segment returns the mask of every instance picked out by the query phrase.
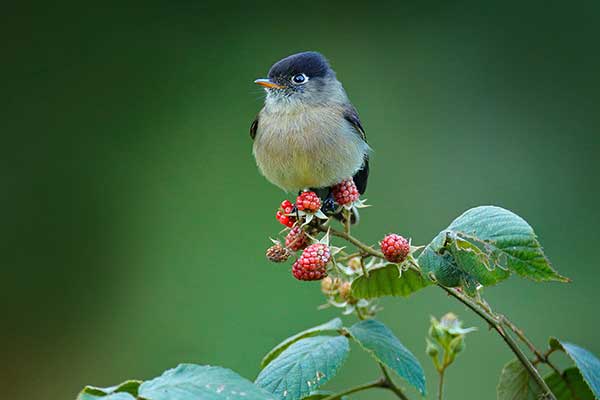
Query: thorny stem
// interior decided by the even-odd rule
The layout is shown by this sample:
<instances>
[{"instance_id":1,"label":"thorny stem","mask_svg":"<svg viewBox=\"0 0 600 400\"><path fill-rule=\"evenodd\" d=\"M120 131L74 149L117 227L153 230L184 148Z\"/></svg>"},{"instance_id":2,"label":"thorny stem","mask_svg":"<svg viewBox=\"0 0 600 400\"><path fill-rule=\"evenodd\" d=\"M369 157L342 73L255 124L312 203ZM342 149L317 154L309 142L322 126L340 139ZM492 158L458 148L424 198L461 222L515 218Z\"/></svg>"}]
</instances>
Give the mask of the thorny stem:
<instances>
[{"instance_id":1,"label":"thorny stem","mask_svg":"<svg viewBox=\"0 0 600 400\"><path fill-rule=\"evenodd\" d=\"M514 353L543 392L543 399L556 400L554 395L549 388L546 383L537 370L521 350L509 334L507 334L503 328L501 323L496 316L489 314L479 306L456 290L451 288L446 287L438 283L437 285L443 289L449 294L464 304L491 325Z\"/></svg>"},{"instance_id":2,"label":"thorny stem","mask_svg":"<svg viewBox=\"0 0 600 400\"><path fill-rule=\"evenodd\" d=\"M543 391L543 399L556 400L556 398L532 363L521 350L518 345L508 333L504 329L502 325L503 320L492 313L482 308L476 303L456 290L445 286L436 281L436 285L443 289L450 295L465 305L488 323L497 332L527 370L529 374ZM367 254L384 259L384 254L366 245L348 233L321 226L316 227L323 232L329 231L331 235L339 237L349 242ZM413 262L412 268L419 268Z\"/></svg>"},{"instance_id":3,"label":"thorny stem","mask_svg":"<svg viewBox=\"0 0 600 400\"><path fill-rule=\"evenodd\" d=\"M349 242L354 245L365 253L380 258L384 258L383 253L372 248L366 245L359 240L348 234L344 232L340 231L322 225L316 226L321 232L325 232L329 231L331 235L339 237Z\"/></svg>"},{"instance_id":4,"label":"thorny stem","mask_svg":"<svg viewBox=\"0 0 600 400\"><path fill-rule=\"evenodd\" d=\"M347 261L351 259L362 255L364 253L360 252L357 252L349 254L339 257L337 259L338 262L342 262Z\"/></svg>"},{"instance_id":5,"label":"thorny stem","mask_svg":"<svg viewBox=\"0 0 600 400\"><path fill-rule=\"evenodd\" d=\"M529 339L525 334L522 329L519 328L513 323L504 315L499 315L500 321L514 333L530 350L537 358L533 363L536 364L540 362L547 365L555 372L560 376L562 375L556 366L550 361L548 357L550 353L542 354Z\"/></svg>"}]
</instances>

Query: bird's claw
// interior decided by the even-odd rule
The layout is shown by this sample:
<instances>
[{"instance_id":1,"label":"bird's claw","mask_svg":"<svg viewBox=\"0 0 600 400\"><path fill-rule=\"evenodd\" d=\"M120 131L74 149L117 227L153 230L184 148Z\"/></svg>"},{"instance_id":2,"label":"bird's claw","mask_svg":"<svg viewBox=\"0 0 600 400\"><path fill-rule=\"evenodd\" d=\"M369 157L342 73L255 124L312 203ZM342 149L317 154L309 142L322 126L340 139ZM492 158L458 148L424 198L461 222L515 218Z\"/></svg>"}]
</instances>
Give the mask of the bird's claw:
<instances>
[{"instance_id":1,"label":"bird's claw","mask_svg":"<svg viewBox=\"0 0 600 400\"><path fill-rule=\"evenodd\" d=\"M335 200L331 197L327 197L323 202L321 209L324 213L330 213L334 211L335 211Z\"/></svg>"}]
</instances>

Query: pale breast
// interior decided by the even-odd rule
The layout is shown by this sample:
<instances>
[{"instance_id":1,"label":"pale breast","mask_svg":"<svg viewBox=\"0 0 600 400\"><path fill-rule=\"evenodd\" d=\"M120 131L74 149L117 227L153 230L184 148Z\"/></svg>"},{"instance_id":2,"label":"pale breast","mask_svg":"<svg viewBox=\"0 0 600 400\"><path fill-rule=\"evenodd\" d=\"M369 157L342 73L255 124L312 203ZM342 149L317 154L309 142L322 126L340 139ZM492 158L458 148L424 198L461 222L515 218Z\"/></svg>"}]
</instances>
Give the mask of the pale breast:
<instances>
[{"instance_id":1,"label":"pale breast","mask_svg":"<svg viewBox=\"0 0 600 400\"><path fill-rule=\"evenodd\" d=\"M344 119L342 107L295 107L293 112L270 113L263 110L259 116L259 122L253 150L259 168L268 180L285 190L292 191L310 188L328 187L350 177L362 166L368 147L355 131L352 125Z\"/></svg>"}]
</instances>

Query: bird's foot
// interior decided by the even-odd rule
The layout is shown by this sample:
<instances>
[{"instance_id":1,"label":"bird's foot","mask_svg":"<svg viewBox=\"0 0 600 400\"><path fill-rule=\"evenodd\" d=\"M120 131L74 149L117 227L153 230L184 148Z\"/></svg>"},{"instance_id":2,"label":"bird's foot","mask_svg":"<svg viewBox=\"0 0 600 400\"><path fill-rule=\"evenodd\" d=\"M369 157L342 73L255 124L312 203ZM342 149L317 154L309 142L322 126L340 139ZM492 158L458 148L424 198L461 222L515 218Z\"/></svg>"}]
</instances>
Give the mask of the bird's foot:
<instances>
[{"instance_id":1,"label":"bird's foot","mask_svg":"<svg viewBox=\"0 0 600 400\"><path fill-rule=\"evenodd\" d=\"M328 197L324 199L321 209L324 213L331 213L336 210L335 209L335 201L332 195L329 195Z\"/></svg>"}]
</instances>

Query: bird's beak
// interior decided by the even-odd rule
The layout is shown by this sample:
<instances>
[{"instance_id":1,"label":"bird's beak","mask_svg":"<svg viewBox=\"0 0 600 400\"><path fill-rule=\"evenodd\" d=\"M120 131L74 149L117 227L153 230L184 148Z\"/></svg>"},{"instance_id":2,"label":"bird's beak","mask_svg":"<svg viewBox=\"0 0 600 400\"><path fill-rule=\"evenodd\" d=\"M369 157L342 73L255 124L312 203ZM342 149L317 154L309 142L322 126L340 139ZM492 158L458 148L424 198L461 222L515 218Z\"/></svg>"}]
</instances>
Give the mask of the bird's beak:
<instances>
[{"instance_id":1,"label":"bird's beak","mask_svg":"<svg viewBox=\"0 0 600 400\"><path fill-rule=\"evenodd\" d=\"M262 86L268 88L278 89L282 89L286 87L284 86L282 86L275 83L268 79L256 79L254 82L254 83Z\"/></svg>"}]
</instances>

